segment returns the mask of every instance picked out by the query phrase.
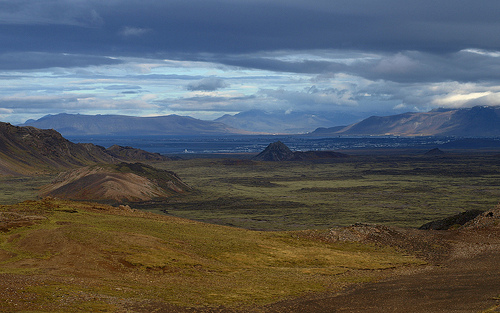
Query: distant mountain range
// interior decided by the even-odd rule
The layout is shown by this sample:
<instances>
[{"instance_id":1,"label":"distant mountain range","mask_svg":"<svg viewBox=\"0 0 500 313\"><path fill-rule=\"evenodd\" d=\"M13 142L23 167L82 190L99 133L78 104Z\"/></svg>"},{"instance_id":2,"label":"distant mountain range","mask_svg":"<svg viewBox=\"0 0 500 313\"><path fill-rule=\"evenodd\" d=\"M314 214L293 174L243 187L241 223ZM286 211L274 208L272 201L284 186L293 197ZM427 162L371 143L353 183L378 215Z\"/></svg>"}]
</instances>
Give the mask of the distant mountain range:
<instances>
[{"instance_id":1,"label":"distant mountain range","mask_svg":"<svg viewBox=\"0 0 500 313\"><path fill-rule=\"evenodd\" d=\"M500 107L477 106L472 108L460 109L438 109L423 113L417 113L413 112L387 116L372 116L361 121L347 126L340 126L328 127L328 125L338 125L339 121L358 120L356 116L347 114L331 116L294 112L287 114L283 112L270 113L258 110L253 110L233 115L225 115L213 121L206 121L184 116L173 115L153 117L138 117L119 115L93 115L65 114L49 115L36 120L29 120L21 126L32 126L42 129L55 129L64 136L87 135L125 136L172 135L176 136L189 135L274 134L296 134L307 133L312 136L381 136L385 135L404 136L442 136L485 137L500 136Z\"/></svg>"},{"instance_id":2,"label":"distant mountain range","mask_svg":"<svg viewBox=\"0 0 500 313\"><path fill-rule=\"evenodd\" d=\"M206 121L184 116L173 115L153 117L138 117L119 115L91 115L69 114L58 114L56 115L48 115L37 120L29 120L25 123L18 126L31 126L42 129L55 129L64 136L85 135L102 135L129 136L138 135L142 136L153 135L213 135L236 134L252 134L249 132L231 127L219 122L211 121Z\"/></svg>"},{"instance_id":3,"label":"distant mountain range","mask_svg":"<svg viewBox=\"0 0 500 313\"><path fill-rule=\"evenodd\" d=\"M477 106L477 107L461 109L439 109L424 113L407 113L383 117L375 116L370 117L359 122L348 126L339 126L328 128L318 128L309 135L316 136L334 136L345 135L368 136L393 135L398 136L450 136L473 137L491 137L500 136L500 107Z\"/></svg>"},{"instance_id":4,"label":"distant mountain range","mask_svg":"<svg viewBox=\"0 0 500 313\"><path fill-rule=\"evenodd\" d=\"M318 114L303 112L267 112L260 110L251 110L232 115L227 114L215 120L216 122L220 122L235 128L255 132L291 134L297 134L306 133L320 127L327 127L333 125L344 125L360 120L360 117L354 114L344 113Z\"/></svg>"}]
</instances>

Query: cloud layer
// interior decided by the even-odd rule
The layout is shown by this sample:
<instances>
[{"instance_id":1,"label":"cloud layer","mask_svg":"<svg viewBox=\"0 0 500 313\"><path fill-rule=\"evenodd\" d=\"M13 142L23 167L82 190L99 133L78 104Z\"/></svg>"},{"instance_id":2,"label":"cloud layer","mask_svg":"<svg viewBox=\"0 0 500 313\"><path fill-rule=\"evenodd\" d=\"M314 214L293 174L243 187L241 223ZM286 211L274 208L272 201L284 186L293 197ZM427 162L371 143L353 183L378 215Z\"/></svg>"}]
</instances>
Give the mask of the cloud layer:
<instances>
[{"instance_id":1,"label":"cloud layer","mask_svg":"<svg viewBox=\"0 0 500 313\"><path fill-rule=\"evenodd\" d=\"M388 114L412 110L422 111L438 107L457 107L481 104L499 106L500 52L500 2L493 0L428 0L409 2L390 0L346 0L336 1L274 0L161 0L141 1L133 0L85 1L63 0L0 0L0 99L0 119L18 122L44 114L63 112L136 114L141 115L178 113L210 118L254 108L269 110L319 111L328 114L346 111Z\"/></svg>"}]
</instances>

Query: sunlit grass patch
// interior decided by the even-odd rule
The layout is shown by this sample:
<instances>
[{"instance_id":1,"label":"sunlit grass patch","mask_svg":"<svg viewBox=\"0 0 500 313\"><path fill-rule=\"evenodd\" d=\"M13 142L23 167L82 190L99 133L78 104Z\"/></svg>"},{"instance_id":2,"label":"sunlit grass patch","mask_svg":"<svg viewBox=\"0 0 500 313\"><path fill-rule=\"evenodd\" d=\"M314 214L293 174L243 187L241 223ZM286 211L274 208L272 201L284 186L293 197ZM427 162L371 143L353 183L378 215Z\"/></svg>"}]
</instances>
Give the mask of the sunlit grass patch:
<instances>
[{"instance_id":1,"label":"sunlit grass patch","mask_svg":"<svg viewBox=\"0 0 500 313\"><path fill-rule=\"evenodd\" d=\"M91 308L111 310L117 299L127 299L135 301L152 300L181 305L243 305L268 303L282 298L313 292L339 289L346 283L345 278L352 271L366 270L366 274L352 280L374 279L380 275L379 271L400 267L423 264L419 259L403 255L392 249L359 244L329 243L299 236L294 232L261 232L202 223L171 217L90 204L51 200L45 200L46 204L31 202L36 211L47 218L31 226L18 228L0 234L0 248L13 254L0 262L0 273L15 275L39 277L52 277L57 283L29 287L26 291L36 296L41 307L50 307L41 299L48 299L57 304L71 300L75 308ZM9 210L20 212L29 211L29 204L25 203L18 206L2 207L2 211ZM78 299L92 296L92 300L87 304Z\"/></svg>"}]
</instances>

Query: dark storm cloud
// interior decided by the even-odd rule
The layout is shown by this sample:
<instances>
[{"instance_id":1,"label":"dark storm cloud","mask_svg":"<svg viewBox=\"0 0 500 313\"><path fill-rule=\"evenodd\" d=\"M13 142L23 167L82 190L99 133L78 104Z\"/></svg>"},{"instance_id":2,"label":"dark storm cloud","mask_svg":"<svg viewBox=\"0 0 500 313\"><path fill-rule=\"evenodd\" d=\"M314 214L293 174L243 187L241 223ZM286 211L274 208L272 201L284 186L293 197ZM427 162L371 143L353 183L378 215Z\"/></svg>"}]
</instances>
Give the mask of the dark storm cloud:
<instances>
[{"instance_id":1,"label":"dark storm cloud","mask_svg":"<svg viewBox=\"0 0 500 313\"><path fill-rule=\"evenodd\" d=\"M122 63L122 61L107 57L87 55L78 55L58 53L34 52L17 52L15 53L6 53L0 54L0 70L28 70L49 68L56 67L70 68L73 67L85 67L93 65L109 65Z\"/></svg>"},{"instance_id":2,"label":"dark storm cloud","mask_svg":"<svg viewBox=\"0 0 500 313\"><path fill-rule=\"evenodd\" d=\"M31 0L16 0L12 1L6 0L0 1L0 24L8 24L23 25L28 24L33 25L50 24L54 25L58 24L94 27L101 26L103 21L93 6L97 2L92 0L86 1L52 0L37 1Z\"/></svg>"},{"instance_id":3,"label":"dark storm cloud","mask_svg":"<svg viewBox=\"0 0 500 313\"><path fill-rule=\"evenodd\" d=\"M425 0L412 2L396 0L307 1L303 0L274 1L244 0L139 1L135 0L95 1L48 0L43 2L31 0L2 1L0 4L0 69L38 69L48 67L70 67L119 63L107 56L134 56L212 62L235 66L273 71L316 74L329 73L347 73L371 79L381 79L395 81L430 81L447 80L470 81L498 79L499 57L460 52L465 49L500 50L500 19L496 16L500 9L500 0ZM323 60L282 60L262 55L266 52L279 51L310 51L318 49L341 51L366 51L381 54L382 58L352 64Z\"/></svg>"},{"instance_id":4,"label":"dark storm cloud","mask_svg":"<svg viewBox=\"0 0 500 313\"><path fill-rule=\"evenodd\" d=\"M429 82L452 81L465 82L500 81L500 57L489 54L472 51L463 50L455 53L439 54L433 54L414 51L407 51L383 56L379 59L353 64L346 72L373 80L381 79L389 81L408 83L415 82Z\"/></svg>"},{"instance_id":5,"label":"dark storm cloud","mask_svg":"<svg viewBox=\"0 0 500 313\"><path fill-rule=\"evenodd\" d=\"M470 82L478 82L486 80L496 81L500 81L500 57L492 55L487 53L464 50L456 53L452 53L440 55L411 51L403 52L381 58L380 60L373 61L363 65L359 64L352 67L352 73L370 79L381 79L399 82L432 82L447 81Z\"/></svg>"},{"instance_id":6,"label":"dark storm cloud","mask_svg":"<svg viewBox=\"0 0 500 313\"><path fill-rule=\"evenodd\" d=\"M496 15L500 10L500 2L493 0L426 0L418 1L382 0L307 1L303 0L275 1L245 0L138 1L134 0L110 1L57 1L18 0L0 2L0 34L3 44L1 49L5 51L39 50L64 51L74 53L86 52L118 53L164 53L175 52L198 53L206 52L221 53L268 51L284 49L302 50L313 49L344 49L389 51L412 50L438 52L449 52L472 48L500 50L500 21Z\"/></svg>"},{"instance_id":7,"label":"dark storm cloud","mask_svg":"<svg viewBox=\"0 0 500 313\"><path fill-rule=\"evenodd\" d=\"M189 90L194 91L214 91L223 88L228 87L228 84L223 80L219 78L212 77L208 77L198 81L194 82L188 84L186 88Z\"/></svg>"},{"instance_id":8,"label":"dark storm cloud","mask_svg":"<svg viewBox=\"0 0 500 313\"><path fill-rule=\"evenodd\" d=\"M315 60L284 61L270 56L246 55L234 55L230 57L222 57L216 56L206 57L207 61L220 63L243 68L251 68L269 71L305 74L331 75L344 73L361 77L372 80L383 80L406 83L413 82L428 82L451 81L467 82L494 81L500 81L500 54L491 52L474 50L470 49L451 53L437 54L415 51L403 51L392 54L384 53L365 58L361 56L356 60L348 62L337 61ZM353 55L360 54L353 51ZM335 57L334 51L331 58Z\"/></svg>"},{"instance_id":9,"label":"dark storm cloud","mask_svg":"<svg viewBox=\"0 0 500 313\"><path fill-rule=\"evenodd\" d=\"M223 64L246 68L250 68L281 72L288 72L309 74L340 72L347 70L347 66L338 62L320 61L313 60L293 61L285 61L268 57L262 57L244 55L240 56L233 56L229 58L222 56L216 56L206 59L215 62L219 62Z\"/></svg>"}]
</instances>

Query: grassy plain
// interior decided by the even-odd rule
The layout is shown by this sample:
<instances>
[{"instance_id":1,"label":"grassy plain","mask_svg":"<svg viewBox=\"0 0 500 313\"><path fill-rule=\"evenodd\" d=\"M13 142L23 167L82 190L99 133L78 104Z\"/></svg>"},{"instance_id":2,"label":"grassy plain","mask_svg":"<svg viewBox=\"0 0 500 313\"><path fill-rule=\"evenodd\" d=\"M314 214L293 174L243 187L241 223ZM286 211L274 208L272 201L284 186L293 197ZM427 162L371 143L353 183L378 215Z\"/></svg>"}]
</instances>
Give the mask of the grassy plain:
<instances>
[{"instance_id":1,"label":"grassy plain","mask_svg":"<svg viewBox=\"0 0 500 313\"><path fill-rule=\"evenodd\" d=\"M206 158L172 161L152 164L156 167L176 172L195 191L177 196L161 202L130 204L135 208L206 222L257 230L295 230L350 225L357 222L372 223L406 227L417 227L429 221L440 219L471 209L489 210L500 201L500 156L490 154L462 154L428 157L421 155L359 155L344 159L291 162L256 162L245 160ZM36 199L38 187L51 181L54 176L36 176L32 177L0 177L0 204L12 204L28 199Z\"/></svg>"},{"instance_id":2,"label":"grassy plain","mask_svg":"<svg viewBox=\"0 0 500 313\"><path fill-rule=\"evenodd\" d=\"M408 227L417 227L429 221L439 219L471 209L489 210L500 201L500 157L493 155L467 154L428 157L421 155L382 155L372 156L360 155L345 159L322 160L298 162L258 162L215 159L197 159L169 162L155 165L175 172L196 191L190 195L174 198L165 203L141 206L156 211L164 211L171 215L220 224L260 230L291 230L350 225L357 222L372 223Z\"/></svg>"},{"instance_id":3,"label":"grassy plain","mask_svg":"<svg viewBox=\"0 0 500 313\"><path fill-rule=\"evenodd\" d=\"M28 200L34 200L38 198L38 192L40 187L51 182L55 178L55 174L53 175L27 176L0 176L0 204L13 204Z\"/></svg>"}]
</instances>

